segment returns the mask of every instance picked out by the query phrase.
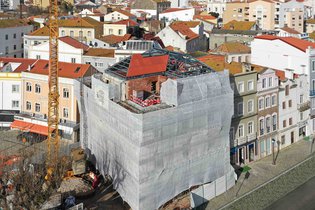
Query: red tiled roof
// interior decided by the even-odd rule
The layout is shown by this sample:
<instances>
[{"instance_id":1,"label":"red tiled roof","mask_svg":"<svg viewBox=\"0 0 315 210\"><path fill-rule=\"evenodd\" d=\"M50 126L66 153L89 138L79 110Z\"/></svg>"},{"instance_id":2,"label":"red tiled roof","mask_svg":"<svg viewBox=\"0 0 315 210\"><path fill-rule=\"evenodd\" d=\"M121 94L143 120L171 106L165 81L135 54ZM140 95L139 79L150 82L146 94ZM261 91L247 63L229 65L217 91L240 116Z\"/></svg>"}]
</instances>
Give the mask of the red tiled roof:
<instances>
[{"instance_id":1,"label":"red tiled roof","mask_svg":"<svg viewBox=\"0 0 315 210\"><path fill-rule=\"evenodd\" d=\"M131 17L136 17L136 16L127 11L123 10L115 10L115 11L120 13L126 16Z\"/></svg>"},{"instance_id":2,"label":"red tiled roof","mask_svg":"<svg viewBox=\"0 0 315 210\"><path fill-rule=\"evenodd\" d=\"M291 34L299 34L301 33L292 28L287 27L283 27L283 28L280 29L284 31L285 31Z\"/></svg>"},{"instance_id":3,"label":"red tiled roof","mask_svg":"<svg viewBox=\"0 0 315 210\"><path fill-rule=\"evenodd\" d=\"M48 135L48 127L46 126L35 124L23 121L18 120L14 120L12 124L9 126L12 128L16 128L23 131L27 131L40 134L43 135Z\"/></svg>"},{"instance_id":4,"label":"red tiled roof","mask_svg":"<svg viewBox=\"0 0 315 210\"><path fill-rule=\"evenodd\" d=\"M126 41L130 39L131 38L131 34L126 34L123 36L112 35L114 34L105 36L99 38L100 40L105 42L109 44L118 44L118 43Z\"/></svg>"},{"instance_id":5,"label":"red tiled roof","mask_svg":"<svg viewBox=\"0 0 315 210\"><path fill-rule=\"evenodd\" d=\"M130 26L137 26L138 24L138 23L132 20L128 19L126 20L122 20L112 23L114 24L118 24Z\"/></svg>"},{"instance_id":6,"label":"red tiled roof","mask_svg":"<svg viewBox=\"0 0 315 210\"><path fill-rule=\"evenodd\" d=\"M161 14L165 13L169 13L174 12L186 10L190 9L191 8L169 8L167 9L162 12L161 13Z\"/></svg>"},{"instance_id":7,"label":"red tiled roof","mask_svg":"<svg viewBox=\"0 0 315 210\"><path fill-rule=\"evenodd\" d=\"M279 80L284 81L286 79L285 76L285 72L280 70L275 70L276 75L278 76Z\"/></svg>"},{"instance_id":8,"label":"red tiled roof","mask_svg":"<svg viewBox=\"0 0 315 210\"><path fill-rule=\"evenodd\" d=\"M19 73L22 72L27 71L30 66L34 64L37 60L36 59L32 59L16 58L12 58L0 57L0 62L3 62L4 64L9 63L20 63L20 64L14 71L15 73ZM1 72L1 67L0 70Z\"/></svg>"},{"instance_id":9,"label":"red tiled roof","mask_svg":"<svg viewBox=\"0 0 315 210\"><path fill-rule=\"evenodd\" d=\"M60 62L58 63L59 71L59 77L70 78L74 79L77 78L84 77L89 69L90 67L90 65L86 64L80 64L70 63ZM31 73L44 75L48 75L49 73L48 60L38 60L34 65L29 72Z\"/></svg>"},{"instance_id":10,"label":"red tiled roof","mask_svg":"<svg viewBox=\"0 0 315 210\"><path fill-rule=\"evenodd\" d=\"M155 73L164 72L166 71L167 66L169 57L168 55L156 56L148 57L144 57L140 54L135 54L133 55L132 55L127 74L127 77L137 76Z\"/></svg>"},{"instance_id":11,"label":"red tiled roof","mask_svg":"<svg viewBox=\"0 0 315 210\"><path fill-rule=\"evenodd\" d=\"M211 15L194 15L193 17L194 19L207 20L216 20L217 18Z\"/></svg>"},{"instance_id":12,"label":"red tiled roof","mask_svg":"<svg viewBox=\"0 0 315 210\"><path fill-rule=\"evenodd\" d=\"M185 38L188 40L194 39L198 37L199 37L199 35L192 31L189 27L189 26L186 25L185 22L179 22L175 24L176 23L174 23L169 26L176 32L178 32L183 35L187 37Z\"/></svg>"},{"instance_id":13,"label":"red tiled roof","mask_svg":"<svg viewBox=\"0 0 315 210\"><path fill-rule=\"evenodd\" d=\"M293 37L279 37L271 35L262 35L260 36L256 36L255 39L262 39L272 41L276 40L280 40L300 50L305 52L308 47L310 47L315 48L315 43L300 39Z\"/></svg>"},{"instance_id":14,"label":"red tiled roof","mask_svg":"<svg viewBox=\"0 0 315 210\"><path fill-rule=\"evenodd\" d=\"M71 37L67 36L63 37L60 37L59 40L68 44L68 45L72 45L70 46L80 49L84 49L82 50L87 51L89 47L89 46L86 45L82 43Z\"/></svg>"}]
</instances>

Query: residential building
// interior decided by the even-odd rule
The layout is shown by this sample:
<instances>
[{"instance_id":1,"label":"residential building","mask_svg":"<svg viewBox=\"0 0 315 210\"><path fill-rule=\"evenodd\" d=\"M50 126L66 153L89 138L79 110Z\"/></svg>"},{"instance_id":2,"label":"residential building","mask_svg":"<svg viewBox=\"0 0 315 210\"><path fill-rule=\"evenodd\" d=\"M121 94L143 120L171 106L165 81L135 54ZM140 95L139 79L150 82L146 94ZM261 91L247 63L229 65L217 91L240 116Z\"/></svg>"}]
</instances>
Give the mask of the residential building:
<instances>
[{"instance_id":1,"label":"residential building","mask_svg":"<svg viewBox=\"0 0 315 210\"><path fill-rule=\"evenodd\" d=\"M83 9L79 14L80 17L89 17L100 22L104 22L104 14L102 13L97 9L92 8L90 9Z\"/></svg>"},{"instance_id":2,"label":"residential building","mask_svg":"<svg viewBox=\"0 0 315 210\"><path fill-rule=\"evenodd\" d=\"M311 105L310 115L315 117L315 100L313 100L315 97L315 58L314 60L315 52L315 43L304 40L299 39L292 37L280 37L264 35L256 37L252 43L252 63L260 65L265 65L271 68L284 71L287 78L292 79L294 74L301 75L307 75L309 95ZM306 130L306 136L309 136L311 134L309 130Z\"/></svg>"},{"instance_id":3,"label":"residential building","mask_svg":"<svg viewBox=\"0 0 315 210\"><path fill-rule=\"evenodd\" d=\"M185 8L189 6L189 1L187 0L170 0L171 4L170 7L173 8Z\"/></svg>"},{"instance_id":4,"label":"residential building","mask_svg":"<svg viewBox=\"0 0 315 210\"><path fill-rule=\"evenodd\" d=\"M137 19L136 16L127 11L123 10L116 10L112 12L105 15L104 17L104 21L116 22L122 20L126 20L130 19L134 21L138 20Z\"/></svg>"},{"instance_id":5,"label":"residential building","mask_svg":"<svg viewBox=\"0 0 315 210\"><path fill-rule=\"evenodd\" d=\"M226 8L225 9L223 12L223 24L225 24L229 22L234 20L239 21L249 21L249 6L248 2L244 1L233 1L225 3ZM224 7L222 5L222 11Z\"/></svg>"},{"instance_id":6,"label":"residential building","mask_svg":"<svg viewBox=\"0 0 315 210\"><path fill-rule=\"evenodd\" d=\"M275 71L269 68L265 68L258 73L257 86L257 102L258 110L257 114L258 136L258 141L257 158L261 158L271 154L272 152L272 148L277 149L278 135L278 122L279 116L278 112L279 84L278 77Z\"/></svg>"},{"instance_id":7,"label":"residential building","mask_svg":"<svg viewBox=\"0 0 315 210\"><path fill-rule=\"evenodd\" d=\"M129 20L121 20L116 22L106 23L104 24L103 31L104 29L103 34L104 36L109 35L123 36L126 34L131 34L136 32L138 27L138 23L132 20L128 19Z\"/></svg>"},{"instance_id":8,"label":"residential building","mask_svg":"<svg viewBox=\"0 0 315 210\"><path fill-rule=\"evenodd\" d=\"M292 0L288 1L281 1L274 3L276 4L275 21L275 27L277 28L281 28L287 26L301 33L305 32L304 31L304 21L305 11L304 7L303 2L302 2L298 0Z\"/></svg>"},{"instance_id":9,"label":"residential building","mask_svg":"<svg viewBox=\"0 0 315 210\"><path fill-rule=\"evenodd\" d=\"M48 0L35 0L33 1L32 2L32 6L39 7L43 9L48 9L46 8L50 6L50 1ZM66 2L71 4L74 5L74 0L66 0Z\"/></svg>"},{"instance_id":10,"label":"residential building","mask_svg":"<svg viewBox=\"0 0 315 210\"><path fill-rule=\"evenodd\" d=\"M47 126L48 104L48 94L49 90L48 85L48 61L44 60L37 60L27 72L22 72L22 81L21 90L22 94L21 107L21 113L15 116L15 121L11 124L11 128L16 128L26 132L37 133L47 137L48 130ZM83 79L90 76L95 73L95 69L89 65L85 64L76 64L59 62L59 86L60 98L63 100L59 100L59 117L60 121L59 128L61 132L61 138L76 141L78 140L79 120L79 115L77 103L77 100L74 94L74 81L77 79Z\"/></svg>"},{"instance_id":11,"label":"residential building","mask_svg":"<svg viewBox=\"0 0 315 210\"><path fill-rule=\"evenodd\" d=\"M160 13L159 18L159 20L165 24L166 26L170 24L171 22L180 20L181 21L189 21L193 20L193 16L195 15L195 9L193 8L168 8Z\"/></svg>"},{"instance_id":12,"label":"residential building","mask_svg":"<svg viewBox=\"0 0 315 210\"><path fill-rule=\"evenodd\" d=\"M156 34L161 31L163 27L162 28L163 23L160 22L162 21L156 20L149 20L142 22L139 27L145 30L145 32L151 33L149 32Z\"/></svg>"},{"instance_id":13,"label":"residential building","mask_svg":"<svg viewBox=\"0 0 315 210\"><path fill-rule=\"evenodd\" d=\"M86 45L69 36L64 36L66 37L60 37L58 40L58 46L59 44L58 53L58 57L60 62L77 63L82 63L82 56L89 48L90 47ZM43 42L43 43L29 47L27 53L28 57L26 58L49 60L49 42Z\"/></svg>"},{"instance_id":14,"label":"residential building","mask_svg":"<svg viewBox=\"0 0 315 210\"><path fill-rule=\"evenodd\" d=\"M307 75L294 75L293 79L285 78L285 72L278 70L276 72L280 82L279 91L279 130L278 139L280 143L281 148L283 148L294 143L302 139L306 136L306 132L309 128L309 123L310 103L308 95L308 84Z\"/></svg>"},{"instance_id":15,"label":"residential building","mask_svg":"<svg viewBox=\"0 0 315 210\"><path fill-rule=\"evenodd\" d=\"M102 48L111 49L115 49L119 47L120 47L125 44L125 42L131 38L131 34L126 34L123 36L109 35L100 37L99 39L92 40L89 45L91 47Z\"/></svg>"},{"instance_id":16,"label":"residential building","mask_svg":"<svg viewBox=\"0 0 315 210\"><path fill-rule=\"evenodd\" d=\"M194 15L193 19L199 21L201 21L202 22L204 26L204 30L207 31L212 31L213 28L218 25L218 18L214 17L214 16L206 14L201 14L197 15Z\"/></svg>"},{"instance_id":17,"label":"residential building","mask_svg":"<svg viewBox=\"0 0 315 210\"><path fill-rule=\"evenodd\" d=\"M226 9L226 3L228 2L232 2L229 0L209 0L207 4L207 11L210 12L214 12L219 14L219 18L222 18L223 16L223 14Z\"/></svg>"},{"instance_id":18,"label":"residential building","mask_svg":"<svg viewBox=\"0 0 315 210\"><path fill-rule=\"evenodd\" d=\"M191 193L191 203L197 205L222 193L231 188L235 184L234 171L230 164L229 137L230 122L233 112L233 93L229 83L228 72L215 72L210 68L188 55L157 49L153 49L145 53L133 55L108 68L105 73L93 76L91 87L81 85L77 82L77 93L81 116L80 130L82 147L87 149L96 159L96 166L101 174L111 176L113 180L113 187L133 210L146 209L157 209L184 191L189 190L191 186L200 186L196 190L214 192L206 198L197 200Z\"/></svg>"},{"instance_id":19,"label":"residential building","mask_svg":"<svg viewBox=\"0 0 315 210\"><path fill-rule=\"evenodd\" d=\"M217 71L229 70L230 76L230 84L234 93L234 114L231 122L230 135L230 155L232 164L241 165L255 160L257 155L257 100L256 96L257 90L257 70L249 64L234 62L227 63L224 56L211 54L197 58L212 68Z\"/></svg>"},{"instance_id":20,"label":"residential building","mask_svg":"<svg viewBox=\"0 0 315 210\"><path fill-rule=\"evenodd\" d=\"M2 10L2 12L4 11L17 10L19 5L20 5L20 1L18 0L1 0L0 3L0 13Z\"/></svg>"},{"instance_id":21,"label":"residential building","mask_svg":"<svg viewBox=\"0 0 315 210\"><path fill-rule=\"evenodd\" d=\"M197 21L175 21L170 25L166 27L157 34L157 35L163 42L165 46L169 46L170 45L179 49L184 52L205 51L208 49L208 44L206 35L204 33L203 25L201 22Z\"/></svg>"},{"instance_id":22,"label":"residential building","mask_svg":"<svg viewBox=\"0 0 315 210\"><path fill-rule=\"evenodd\" d=\"M224 55L226 56L225 60L227 63L236 62L240 63L243 62L250 63L251 51L250 47L249 47L244 44L237 42L227 42L223 44L211 51L211 53L214 53Z\"/></svg>"},{"instance_id":23,"label":"residential building","mask_svg":"<svg viewBox=\"0 0 315 210\"><path fill-rule=\"evenodd\" d=\"M103 23L100 22L89 17L85 17L83 18L67 19L63 20L59 20L59 36L63 37L64 36L69 36L79 40L79 41L83 42L87 44L91 41L96 38L98 38L103 35Z\"/></svg>"},{"instance_id":24,"label":"residential building","mask_svg":"<svg viewBox=\"0 0 315 210\"><path fill-rule=\"evenodd\" d=\"M86 51L82 57L82 63L89 64L91 65L100 72L104 72L108 67L116 63L115 52L115 50L113 49L92 48L91 48L87 51Z\"/></svg>"},{"instance_id":25,"label":"residential building","mask_svg":"<svg viewBox=\"0 0 315 210\"><path fill-rule=\"evenodd\" d=\"M306 20L306 33L311 33L315 31L315 19L310 19Z\"/></svg>"},{"instance_id":26,"label":"residential building","mask_svg":"<svg viewBox=\"0 0 315 210\"><path fill-rule=\"evenodd\" d=\"M248 13L248 21L252 21L256 22L256 23L260 29L267 30L274 30L275 28L275 10L276 12L275 6L276 6L274 2L273 1L265 0L255 0L257 1L252 1L248 3L249 8Z\"/></svg>"},{"instance_id":27,"label":"residential building","mask_svg":"<svg viewBox=\"0 0 315 210\"><path fill-rule=\"evenodd\" d=\"M49 30L48 26L44 26L44 27L38 29L30 33L26 34L23 36L24 48L24 57L27 58L29 57L28 53L30 48L32 48L32 47L49 41Z\"/></svg>"},{"instance_id":28,"label":"residential building","mask_svg":"<svg viewBox=\"0 0 315 210\"><path fill-rule=\"evenodd\" d=\"M26 60L19 58L8 58L0 57L0 127L9 127L14 119L14 115L20 113L21 109L22 97L21 76L21 72L29 70L32 65L37 61L35 60Z\"/></svg>"},{"instance_id":29,"label":"residential building","mask_svg":"<svg viewBox=\"0 0 315 210\"><path fill-rule=\"evenodd\" d=\"M133 13L135 11L140 10L150 14L151 17L156 17L157 20L159 20L159 14L163 11L171 7L171 2L166 0L137 0L139 1L135 1L131 6L131 13Z\"/></svg>"},{"instance_id":30,"label":"residential building","mask_svg":"<svg viewBox=\"0 0 315 210\"><path fill-rule=\"evenodd\" d=\"M0 57L22 57L24 56L23 51L24 47L23 38L24 34L28 34L32 31L34 27L27 20L15 19L10 19L6 20L0 20Z\"/></svg>"},{"instance_id":31,"label":"residential building","mask_svg":"<svg viewBox=\"0 0 315 210\"><path fill-rule=\"evenodd\" d=\"M277 36L282 37L293 37L301 39L308 39L309 37L310 36L306 33L301 33L293 29L288 27L284 27L284 28L277 29L277 30L279 33L278 32Z\"/></svg>"}]
</instances>

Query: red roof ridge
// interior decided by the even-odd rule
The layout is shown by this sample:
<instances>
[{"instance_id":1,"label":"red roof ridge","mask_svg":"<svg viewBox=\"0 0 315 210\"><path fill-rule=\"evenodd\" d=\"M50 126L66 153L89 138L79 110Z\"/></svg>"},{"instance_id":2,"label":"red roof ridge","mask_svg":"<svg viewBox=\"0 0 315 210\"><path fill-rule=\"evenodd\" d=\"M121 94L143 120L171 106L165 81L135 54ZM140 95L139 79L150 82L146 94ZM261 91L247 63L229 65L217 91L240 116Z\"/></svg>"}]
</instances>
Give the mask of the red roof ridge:
<instances>
[{"instance_id":1,"label":"red roof ridge","mask_svg":"<svg viewBox=\"0 0 315 210\"><path fill-rule=\"evenodd\" d=\"M68 45L72 45L71 46L76 48L83 49L85 51L89 49L89 46L84 44L85 43L82 43L75 39L69 36L63 36L65 37L60 37L59 40L68 44Z\"/></svg>"}]
</instances>

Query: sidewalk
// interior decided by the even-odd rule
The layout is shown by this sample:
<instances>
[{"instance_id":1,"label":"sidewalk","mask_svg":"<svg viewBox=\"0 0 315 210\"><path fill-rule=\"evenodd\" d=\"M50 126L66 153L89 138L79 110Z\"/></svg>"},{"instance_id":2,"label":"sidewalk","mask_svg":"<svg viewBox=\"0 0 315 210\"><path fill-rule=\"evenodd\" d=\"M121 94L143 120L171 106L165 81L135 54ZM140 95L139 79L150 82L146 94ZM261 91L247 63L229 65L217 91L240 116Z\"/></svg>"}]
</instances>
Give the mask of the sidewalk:
<instances>
[{"instance_id":1,"label":"sidewalk","mask_svg":"<svg viewBox=\"0 0 315 210\"><path fill-rule=\"evenodd\" d=\"M266 157L260 160L247 164L251 169L249 172L250 174L248 178L249 179L245 179L245 173L242 173L237 182L235 186L225 193L209 201L205 209L208 210L218 209L223 206L250 191L260 185L268 181L282 172L288 169L307 158L310 154L310 142L300 140L300 141L281 150L280 151L276 163L276 165L272 165L272 155Z\"/></svg>"}]
</instances>

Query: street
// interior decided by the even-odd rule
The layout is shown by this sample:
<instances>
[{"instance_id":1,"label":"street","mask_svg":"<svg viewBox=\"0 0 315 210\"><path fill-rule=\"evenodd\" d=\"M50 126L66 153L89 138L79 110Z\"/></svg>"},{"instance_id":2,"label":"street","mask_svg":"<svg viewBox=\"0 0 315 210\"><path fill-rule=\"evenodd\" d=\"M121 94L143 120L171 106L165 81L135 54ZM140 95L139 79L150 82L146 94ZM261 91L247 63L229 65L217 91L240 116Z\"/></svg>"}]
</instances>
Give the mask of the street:
<instances>
[{"instance_id":1,"label":"street","mask_svg":"<svg viewBox=\"0 0 315 210\"><path fill-rule=\"evenodd\" d=\"M278 200L264 210L314 210L315 208L315 177L314 177L293 191L288 194L284 197Z\"/></svg>"}]
</instances>

